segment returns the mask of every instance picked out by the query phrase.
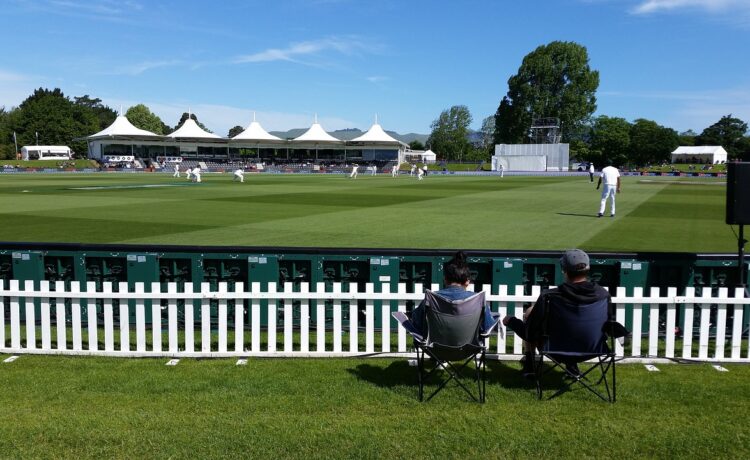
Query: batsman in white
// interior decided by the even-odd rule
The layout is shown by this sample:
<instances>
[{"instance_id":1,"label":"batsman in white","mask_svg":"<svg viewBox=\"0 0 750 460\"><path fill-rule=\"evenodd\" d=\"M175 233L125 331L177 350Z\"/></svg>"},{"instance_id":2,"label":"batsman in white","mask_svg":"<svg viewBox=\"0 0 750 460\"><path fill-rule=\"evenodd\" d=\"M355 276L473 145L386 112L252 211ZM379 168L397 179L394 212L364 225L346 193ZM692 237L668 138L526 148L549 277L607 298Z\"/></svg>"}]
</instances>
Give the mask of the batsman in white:
<instances>
[{"instance_id":1,"label":"batsman in white","mask_svg":"<svg viewBox=\"0 0 750 460\"><path fill-rule=\"evenodd\" d=\"M621 193L621 182L619 170L613 166L608 166L602 169L597 186L597 190L599 189L603 181L604 187L602 191L601 200L598 217L602 217L605 211L606 203L608 197L611 197L611 217L615 217L615 201L616 193Z\"/></svg>"},{"instance_id":2,"label":"batsman in white","mask_svg":"<svg viewBox=\"0 0 750 460\"><path fill-rule=\"evenodd\" d=\"M233 181L237 181L238 180L242 183L244 183L244 173L243 169L239 168L240 169L235 170L233 174Z\"/></svg>"},{"instance_id":3,"label":"batsman in white","mask_svg":"<svg viewBox=\"0 0 750 460\"><path fill-rule=\"evenodd\" d=\"M358 170L359 166L356 164L355 163L352 167L352 169L351 173L349 177L355 179L357 178L358 174Z\"/></svg>"},{"instance_id":4,"label":"batsman in white","mask_svg":"<svg viewBox=\"0 0 750 460\"><path fill-rule=\"evenodd\" d=\"M201 168L198 166L196 166L193 170L192 172L193 176L193 182L201 183Z\"/></svg>"}]
</instances>

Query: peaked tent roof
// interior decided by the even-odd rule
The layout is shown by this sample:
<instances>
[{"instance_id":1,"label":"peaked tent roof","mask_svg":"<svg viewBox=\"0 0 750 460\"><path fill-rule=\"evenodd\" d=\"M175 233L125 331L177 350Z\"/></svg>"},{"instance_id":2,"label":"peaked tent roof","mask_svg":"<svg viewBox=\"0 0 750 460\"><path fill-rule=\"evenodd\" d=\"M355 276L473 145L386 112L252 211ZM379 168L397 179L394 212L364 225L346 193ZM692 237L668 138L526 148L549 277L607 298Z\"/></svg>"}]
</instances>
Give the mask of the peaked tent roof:
<instances>
[{"instance_id":1,"label":"peaked tent roof","mask_svg":"<svg viewBox=\"0 0 750 460\"><path fill-rule=\"evenodd\" d=\"M319 123L315 122L307 131L293 140L293 141L298 142L317 142L339 143L344 142L330 135L326 132Z\"/></svg>"},{"instance_id":2,"label":"peaked tent roof","mask_svg":"<svg viewBox=\"0 0 750 460\"><path fill-rule=\"evenodd\" d=\"M168 135L168 137L177 138L209 138L220 139L221 137L215 134L207 132L198 126L194 119L188 118L179 129Z\"/></svg>"},{"instance_id":3,"label":"peaked tent roof","mask_svg":"<svg viewBox=\"0 0 750 460\"><path fill-rule=\"evenodd\" d=\"M386 133L378 123L374 123L367 132L351 140L351 142L376 142L397 143L401 142Z\"/></svg>"},{"instance_id":4,"label":"peaked tent roof","mask_svg":"<svg viewBox=\"0 0 750 460\"><path fill-rule=\"evenodd\" d=\"M248 140L271 141L283 141L278 137L270 134L262 128L259 122L254 120L244 131L232 138L234 140Z\"/></svg>"},{"instance_id":5,"label":"peaked tent roof","mask_svg":"<svg viewBox=\"0 0 750 460\"><path fill-rule=\"evenodd\" d=\"M135 136L158 137L163 137L147 130L140 129L131 124L131 122L123 115L118 115L114 122L109 126L103 130L88 137L89 139L102 137L117 136Z\"/></svg>"},{"instance_id":6,"label":"peaked tent roof","mask_svg":"<svg viewBox=\"0 0 750 460\"><path fill-rule=\"evenodd\" d=\"M671 153L674 154L690 154L694 155L699 154L707 154L726 153L722 146L680 146Z\"/></svg>"}]
</instances>

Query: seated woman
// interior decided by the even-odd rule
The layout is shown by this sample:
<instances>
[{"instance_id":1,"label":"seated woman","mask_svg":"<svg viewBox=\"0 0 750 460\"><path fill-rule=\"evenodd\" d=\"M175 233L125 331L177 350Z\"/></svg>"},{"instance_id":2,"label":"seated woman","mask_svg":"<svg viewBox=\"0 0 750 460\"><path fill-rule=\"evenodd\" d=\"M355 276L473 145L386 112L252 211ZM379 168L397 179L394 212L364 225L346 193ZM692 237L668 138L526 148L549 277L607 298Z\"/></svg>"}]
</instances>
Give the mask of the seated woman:
<instances>
[{"instance_id":1,"label":"seated woman","mask_svg":"<svg viewBox=\"0 0 750 460\"><path fill-rule=\"evenodd\" d=\"M472 296L476 293L466 289L470 283L470 271L466 259L465 252L459 251L443 266L444 278L444 287L434 293L449 300L461 300ZM411 317L411 322L416 332L422 335L426 332L425 315L425 303L423 300L413 311ZM489 308L485 308L481 332L485 332L491 329L497 321L493 317Z\"/></svg>"}]
</instances>

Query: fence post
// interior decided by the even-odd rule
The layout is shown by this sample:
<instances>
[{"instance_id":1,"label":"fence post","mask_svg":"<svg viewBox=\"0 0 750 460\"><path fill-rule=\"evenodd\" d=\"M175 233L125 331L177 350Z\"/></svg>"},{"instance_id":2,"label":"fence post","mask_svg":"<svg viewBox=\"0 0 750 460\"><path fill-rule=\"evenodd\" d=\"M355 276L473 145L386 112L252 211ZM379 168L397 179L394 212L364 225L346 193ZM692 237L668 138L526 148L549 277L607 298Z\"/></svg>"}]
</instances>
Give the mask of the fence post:
<instances>
[{"instance_id":1,"label":"fence post","mask_svg":"<svg viewBox=\"0 0 750 460\"><path fill-rule=\"evenodd\" d=\"M67 333L64 298L62 297L56 297L56 316L57 338L57 350L63 350L67 349ZM55 285L56 287L56 292L65 293L65 286L63 281L56 281Z\"/></svg>"},{"instance_id":2,"label":"fence post","mask_svg":"<svg viewBox=\"0 0 750 460\"><path fill-rule=\"evenodd\" d=\"M92 295L86 299L87 303L87 324L88 330L89 350L94 351L98 350L98 339L97 334L98 328L97 305L97 301L93 296L96 292L96 284L93 280L86 283L86 293Z\"/></svg>"},{"instance_id":3,"label":"fence post","mask_svg":"<svg viewBox=\"0 0 750 460\"><path fill-rule=\"evenodd\" d=\"M244 300L240 299L235 299L235 313L234 317L235 335L235 352L240 353L244 351ZM235 285L235 293L240 294L240 295L245 293L243 282L237 282Z\"/></svg>"},{"instance_id":4,"label":"fence post","mask_svg":"<svg viewBox=\"0 0 750 460\"><path fill-rule=\"evenodd\" d=\"M71 314L72 328L73 350L80 351L82 350L82 329L81 306L80 297L71 297ZM76 294L80 293L80 284L77 280L70 283L70 291L72 294Z\"/></svg>"},{"instance_id":5,"label":"fence post","mask_svg":"<svg viewBox=\"0 0 750 460\"><path fill-rule=\"evenodd\" d=\"M36 324L34 295L27 295L25 298L25 311L26 333L26 349L36 349ZM26 280L24 283L24 290L30 294L34 293L34 280Z\"/></svg>"},{"instance_id":6,"label":"fence post","mask_svg":"<svg viewBox=\"0 0 750 460\"><path fill-rule=\"evenodd\" d=\"M136 350L139 352L146 352L146 338L145 315L145 303L144 299L137 299L135 303L136 325ZM140 294L145 294L145 287L143 282L136 282L134 286L135 293Z\"/></svg>"},{"instance_id":7,"label":"fence post","mask_svg":"<svg viewBox=\"0 0 750 460\"><path fill-rule=\"evenodd\" d=\"M40 303L41 325L42 343L41 348L44 350L51 350L51 331L50 308L50 302L48 297L42 298ZM40 290L50 292L50 283L47 279L40 282ZM0 312L0 328L5 329L4 323L1 319L2 315ZM4 346L3 341L0 340L0 344ZM0 306L0 310L4 310L1 304Z\"/></svg>"},{"instance_id":8,"label":"fence post","mask_svg":"<svg viewBox=\"0 0 750 460\"><path fill-rule=\"evenodd\" d=\"M302 283L300 286L300 292L305 294L305 298L301 300L300 305L300 352L309 352L309 336L310 316L309 305L310 307L309 294L309 283Z\"/></svg>"}]
</instances>

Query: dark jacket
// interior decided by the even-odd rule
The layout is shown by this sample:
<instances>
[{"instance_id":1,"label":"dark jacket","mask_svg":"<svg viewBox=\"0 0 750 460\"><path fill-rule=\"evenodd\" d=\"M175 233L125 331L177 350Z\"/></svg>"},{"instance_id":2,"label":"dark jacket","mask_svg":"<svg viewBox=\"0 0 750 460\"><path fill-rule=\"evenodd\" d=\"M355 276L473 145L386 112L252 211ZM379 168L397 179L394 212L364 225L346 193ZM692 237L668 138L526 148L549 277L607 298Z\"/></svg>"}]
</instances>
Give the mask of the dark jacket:
<instances>
[{"instance_id":1,"label":"dark jacket","mask_svg":"<svg viewBox=\"0 0 750 460\"><path fill-rule=\"evenodd\" d=\"M559 297L564 304L572 306L587 305L603 299L610 299L609 306L609 315L612 320L614 316L614 311L609 292L597 284L589 281L583 281L585 282L573 283L566 282L555 288L543 291L537 300L525 323L526 333L527 340L534 342L540 341L543 331L544 312L548 297L553 295Z\"/></svg>"}]
</instances>

